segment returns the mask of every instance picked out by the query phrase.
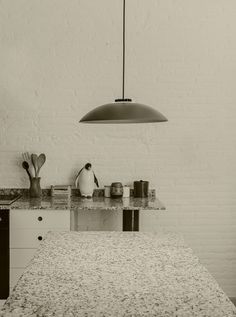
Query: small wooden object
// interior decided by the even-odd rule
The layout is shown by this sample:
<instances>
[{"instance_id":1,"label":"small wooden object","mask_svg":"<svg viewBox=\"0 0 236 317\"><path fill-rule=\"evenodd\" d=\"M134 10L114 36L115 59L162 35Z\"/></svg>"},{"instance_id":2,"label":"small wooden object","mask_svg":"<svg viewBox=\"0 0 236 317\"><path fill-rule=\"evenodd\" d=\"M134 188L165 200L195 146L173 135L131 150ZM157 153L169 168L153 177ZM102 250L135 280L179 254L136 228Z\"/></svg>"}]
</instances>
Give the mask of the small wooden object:
<instances>
[{"instance_id":1,"label":"small wooden object","mask_svg":"<svg viewBox=\"0 0 236 317\"><path fill-rule=\"evenodd\" d=\"M51 188L51 196L55 197L62 196L70 197L71 195L71 185L52 185Z\"/></svg>"}]
</instances>

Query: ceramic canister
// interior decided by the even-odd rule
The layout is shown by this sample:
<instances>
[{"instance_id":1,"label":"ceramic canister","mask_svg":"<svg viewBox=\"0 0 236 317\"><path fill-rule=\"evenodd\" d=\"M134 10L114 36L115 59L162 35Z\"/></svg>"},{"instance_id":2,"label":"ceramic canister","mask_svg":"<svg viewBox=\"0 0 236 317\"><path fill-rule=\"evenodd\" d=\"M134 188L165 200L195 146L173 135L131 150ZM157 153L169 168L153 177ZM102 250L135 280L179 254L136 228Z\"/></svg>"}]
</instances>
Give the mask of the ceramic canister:
<instances>
[{"instance_id":1,"label":"ceramic canister","mask_svg":"<svg viewBox=\"0 0 236 317\"><path fill-rule=\"evenodd\" d=\"M103 186L105 187L104 192L104 196L108 198L112 196L110 195L111 191L111 186Z\"/></svg>"},{"instance_id":2,"label":"ceramic canister","mask_svg":"<svg viewBox=\"0 0 236 317\"><path fill-rule=\"evenodd\" d=\"M141 198L148 197L149 182L147 181L139 180L141 181L135 181L134 184L134 197L139 197Z\"/></svg>"},{"instance_id":3,"label":"ceramic canister","mask_svg":"<svg viewBox=\"0 0 236 317\"><path fill-rule=\"evenodd\" d=\"M126 184L123 188L123 197L126 198L130 197L130 187L127 185Z\"/></svg>"},{"instance_id":4,"label":"ceramic canister","mask_svg":"<svg viewBox=\"0 0 236 317\"><path fill-rule=\"evenodd\" d=\"M118 198L122 197L123 193L123 188L122 183L118 182L115 182L111 184L111 197L114 198Z\"/></svg>"}]
</instances>

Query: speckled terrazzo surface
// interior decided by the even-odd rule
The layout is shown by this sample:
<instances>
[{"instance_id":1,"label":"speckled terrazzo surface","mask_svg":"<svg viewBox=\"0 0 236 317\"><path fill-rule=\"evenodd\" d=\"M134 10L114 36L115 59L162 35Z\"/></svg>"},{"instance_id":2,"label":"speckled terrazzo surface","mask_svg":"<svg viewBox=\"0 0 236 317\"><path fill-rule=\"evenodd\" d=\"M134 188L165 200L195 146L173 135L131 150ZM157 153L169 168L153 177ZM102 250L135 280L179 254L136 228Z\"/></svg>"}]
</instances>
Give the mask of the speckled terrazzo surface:
<instances>
[{"instance_id":1,"label":"speckled terrazzo surface","mask_svg":"<svg viewBox=\"0 0 236 317\"><path fill-rule=\"evenodd\" d=\"M70 199L62 198L47 197L47 196L39 199L26 197L22 197L15 202L9 207L12 209L55 209L92 210L121 210L128 209L135 210L141 209L145 210L146 209L161 210L165 210L164 205L156 198L132 198L134 197L127 198L113 199L101 197L94 197L91 199L82 198L77 196L72 196ZM6 208L6 205L1 207Z\"/></svg>"},{"instance_id":2,"label":"speckled terrazzo surface","mask_svg":"<svg viewBox=\"0 0 236 317\"><path fill-rule=\"evenodd\" d=\"M194 256L191 249L187 247L179 236L172 233L167 234L162 232L156 234L135 232L50 232L43 242L0 313L0 316L58 316L118 316L203 317L225 317L236 316L236 309L209 273L199 262L198 258Z\"/></svg>"}]
</instances>

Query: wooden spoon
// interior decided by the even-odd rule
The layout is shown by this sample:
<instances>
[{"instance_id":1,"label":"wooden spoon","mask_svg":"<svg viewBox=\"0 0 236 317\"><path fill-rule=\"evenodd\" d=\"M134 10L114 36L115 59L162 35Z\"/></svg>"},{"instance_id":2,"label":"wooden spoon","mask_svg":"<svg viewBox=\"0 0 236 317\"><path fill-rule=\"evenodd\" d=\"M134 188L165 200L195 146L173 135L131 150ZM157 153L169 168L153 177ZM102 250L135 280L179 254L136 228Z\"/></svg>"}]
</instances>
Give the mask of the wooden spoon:
<instances>
[{"instance_id":1,"label":"wooden spoon","mask_svg":"<svg viewBox=\"0 0 236 317\"><path fill-rule=\"evenodd\" d=\"M22 166L26 171L29 177L29 178L31 182L32 177L29 171L29 165L27 161L23 161Z\"/></svg>"},{"instance_id":2,"label":"wooden spoon","mask_svg":"<svg viewBox=\"0 0 236 317\"><path fill-rule=\"evenodd\" d=\"M35 172L35 177L37 177L37 164L38 156L35 154L31 154L31 159Z\"/></svg>"},{"instance_id":3,"label":"wooden spoon","mask_svg":"<svg viewBox=\"0 0 236 317\"><path fill-rule=\"evenodd\" d=\"M39 172L40 170L44 163L45 163L46 159L46 155L43 153L41 153L38 158L37 161L38 170L37 168L37 175L36 175L38 178Z\"/></svg>"}]
</instances>

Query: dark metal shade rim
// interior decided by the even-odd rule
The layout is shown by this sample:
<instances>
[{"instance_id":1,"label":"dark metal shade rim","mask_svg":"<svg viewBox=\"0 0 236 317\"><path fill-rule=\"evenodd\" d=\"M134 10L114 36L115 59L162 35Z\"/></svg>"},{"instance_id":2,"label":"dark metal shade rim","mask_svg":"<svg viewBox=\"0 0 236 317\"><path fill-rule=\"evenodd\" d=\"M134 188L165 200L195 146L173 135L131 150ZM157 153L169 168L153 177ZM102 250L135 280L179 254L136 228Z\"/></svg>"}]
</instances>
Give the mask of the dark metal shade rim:
<instances>
[{"instance_id":1,"label":"dark metal shade rim","mask_svg":"<svg viewBox=\"0 0 236 317\"><path fill-rule=\"evenodd\" d=\"M163 122L168 121L167 118L155 109L149 106L143 104L130 102L117 102L115 103L111 103L99 106L87 113L80 121L82 123L142 123Z\"/></svg>"},{"instance_id":2,"label":"dark metal shade rim","mask_svg":"<svg viewBox=\"0 0 236 317\"><path fill-rule=\"evenodd\" d=\"M162 122L166 122L169 120L155 120L146 119L142 120L98 120L84 121L80 120L79 122L83 124L116 124L127 124L144 123L151 123Z\"/></svg>"}]
</instances>

